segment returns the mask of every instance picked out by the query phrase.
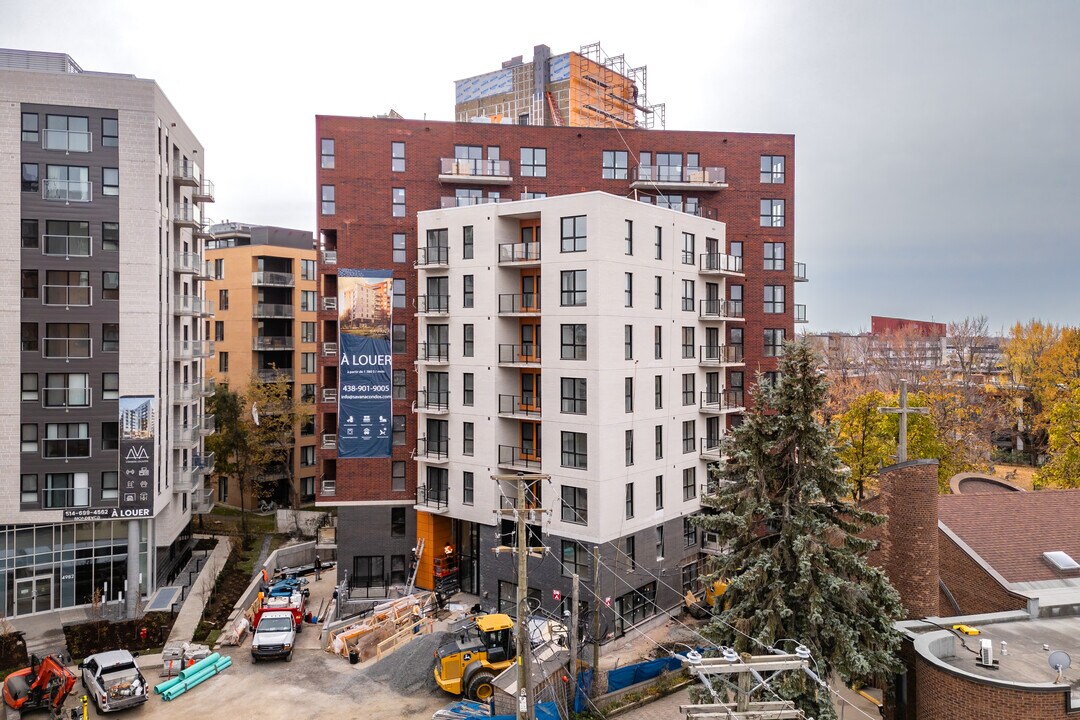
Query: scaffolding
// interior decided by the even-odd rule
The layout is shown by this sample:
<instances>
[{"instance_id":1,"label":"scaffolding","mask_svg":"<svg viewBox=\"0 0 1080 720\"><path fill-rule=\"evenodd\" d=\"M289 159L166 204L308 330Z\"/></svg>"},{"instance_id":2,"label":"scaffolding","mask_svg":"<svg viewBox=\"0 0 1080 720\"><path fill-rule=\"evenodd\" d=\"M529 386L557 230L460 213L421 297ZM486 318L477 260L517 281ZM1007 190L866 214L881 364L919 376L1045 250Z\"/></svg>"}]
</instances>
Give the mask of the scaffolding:
<instances>
[{"instance_id":1,"label":"scaffolding","mask_svg":"<svg viewBox=\"0 0 1080 720\"><path fill-rule=\"evenodd\" d=\"M647 97L647 66L631 67L623 55L608 56L598 42L582 46L579 53L583 61L581 69L582 91L581 103L583 120L592 119L588 126L601 127L615 126L652 129L658 126L662 129L666 127L666 104L650 104Z\"/></svg>"}]
</instances>

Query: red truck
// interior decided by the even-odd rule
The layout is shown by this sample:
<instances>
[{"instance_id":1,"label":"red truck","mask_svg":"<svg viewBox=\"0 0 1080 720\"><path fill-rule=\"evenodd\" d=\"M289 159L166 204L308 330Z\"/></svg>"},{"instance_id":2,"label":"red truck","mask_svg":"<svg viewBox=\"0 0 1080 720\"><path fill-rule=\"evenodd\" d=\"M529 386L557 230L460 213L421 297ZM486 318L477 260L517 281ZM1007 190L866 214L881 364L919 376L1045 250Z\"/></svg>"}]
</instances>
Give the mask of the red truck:
<instances>
[{"instance_id":1,"label":"red truck","mask_svg":"<svg viewBox=\"0 0 1080 720\"><path fill-rule=\"evenodd\" d=\"M256 627L264 612L275 611L289 611L293 616L296 633L302 632L306 608L307 593L298 590L288 595L272 595L264 598L260 607L256 612L252 622L252 628Z\"/></svg>"}]
</instances>

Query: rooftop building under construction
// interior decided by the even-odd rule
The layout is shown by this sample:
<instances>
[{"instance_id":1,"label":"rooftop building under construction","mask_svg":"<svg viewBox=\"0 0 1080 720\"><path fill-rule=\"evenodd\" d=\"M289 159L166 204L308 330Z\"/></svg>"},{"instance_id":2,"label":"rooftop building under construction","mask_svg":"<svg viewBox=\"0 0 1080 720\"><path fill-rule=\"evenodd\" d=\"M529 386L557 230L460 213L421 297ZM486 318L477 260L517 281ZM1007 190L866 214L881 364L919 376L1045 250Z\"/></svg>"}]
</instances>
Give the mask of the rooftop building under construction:
<instances>
[{"instance_id":1,"label":"rooftop building under construction","mask_svg":"<svg viewBox=\"0 0 1080 720\"><path fill-rule=\"evenodd\" d=\"M623 55L609 57L597 43L581 46L580 52L569 52L553 56L548 45L534 46L532 62L525 62L520 55L503 63L501 69L464 79L455 82L455 117L458 122L485 122L528 125L592 127L652 128L665 126L665 105L651 105L647 98L647 67L630 67Z\"/></svg>"}]
</instances>

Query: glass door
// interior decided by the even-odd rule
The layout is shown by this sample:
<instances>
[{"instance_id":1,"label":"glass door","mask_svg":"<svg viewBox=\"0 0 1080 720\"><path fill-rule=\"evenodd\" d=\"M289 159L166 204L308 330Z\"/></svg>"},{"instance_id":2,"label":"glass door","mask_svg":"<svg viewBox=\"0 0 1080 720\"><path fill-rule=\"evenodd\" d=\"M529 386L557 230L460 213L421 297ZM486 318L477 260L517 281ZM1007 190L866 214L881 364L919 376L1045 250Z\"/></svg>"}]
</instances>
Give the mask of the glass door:
<instances>
[{"instance_id":1,"label":"glass door","mask_svg":"<svg viewBox=\"0 0 1080 720\"><path fill-rule=\"evenodd\" d=\"M52 576L40 576L32 578L17 579L15 583L15 615L19 616L48 611L52 609Z\"/></svg>"}]
</instances>

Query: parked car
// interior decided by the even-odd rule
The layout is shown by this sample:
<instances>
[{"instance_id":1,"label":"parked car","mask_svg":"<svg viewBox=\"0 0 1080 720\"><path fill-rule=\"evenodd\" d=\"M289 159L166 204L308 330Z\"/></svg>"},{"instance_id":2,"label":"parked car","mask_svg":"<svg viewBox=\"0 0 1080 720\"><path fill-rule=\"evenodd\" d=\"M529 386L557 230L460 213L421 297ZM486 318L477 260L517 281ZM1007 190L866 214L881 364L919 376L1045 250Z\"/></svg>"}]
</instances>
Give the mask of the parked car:
<instances>
[{"instance_id":1,"label":"parked car","mask_svg":"<svg viewBox=\"0 0 1080 720\"><path fill-rule=\"evenodd\" d=\"M148 684L135 663L136 655L124 650L115 650L87 656L80 665L83 686L99 712L111 712L136 706L148 701Z\"/></svg>"}]
</instances>

